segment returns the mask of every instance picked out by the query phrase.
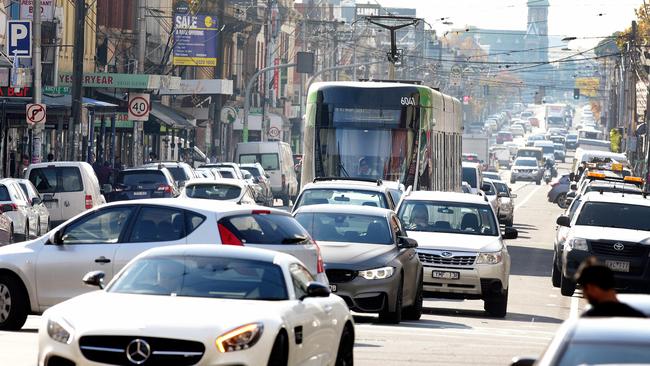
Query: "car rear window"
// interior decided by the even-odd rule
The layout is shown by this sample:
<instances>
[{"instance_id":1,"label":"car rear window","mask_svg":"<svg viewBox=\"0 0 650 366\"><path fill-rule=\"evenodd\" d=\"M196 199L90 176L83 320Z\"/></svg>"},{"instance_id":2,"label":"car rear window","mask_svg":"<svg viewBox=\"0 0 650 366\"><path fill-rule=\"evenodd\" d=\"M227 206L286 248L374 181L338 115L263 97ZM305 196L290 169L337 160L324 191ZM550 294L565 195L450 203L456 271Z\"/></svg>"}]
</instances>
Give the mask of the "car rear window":
<instances>
[{"instance_id":1,"label":"car rear window","mask_svg":"<svg viewBox=\"0 0 650 366\"><path fill-rule=\"evenodd\" d=\"M306 228L314 240L319 241L344 242L352 243L393 244L393 238L386 219L382 217L356 214L332 213L297 213L296 218L301 225Z\"/></svg>"},{"instance_id":2,"label":"car rear window","mask_svg":"<svg viewBox=\"0 0 650 366\"><path fill-rule=\"evenodd\" d=\"M29 179L40 193L75 192L83 190L83 186L81 174L78 167L45 167L41 168L35 168L30 171Z\"/></svg>"},{"instance_id":3,"label":"car rear window","mask_svg":"<svg viewBox=\"0 0 650 366\"><path fill-rule=\"evenodd\" d=\"M205 184L193 184L185 188L186 195L191 198L196 198L218 200L230 200L238 198L241 193L241 187L235 185L218 183L207 183Z\"/></svg>"},{"instance_id":4,"label":"car rear window","mask_svg":"<svg viewBox=\"0 0 650 366\"><path fill-rule=\"evenodd\" d=\"M125 171L121 172L118 179L118 183L128 186L139 185L149 185L168 184L166 177L162 171L154 170L146 170L141 171Z\"/></svg>"},{"instance_id":5,"label":"car rear window","mask_svg":"<svg viewBox=\"0 0 650 366\"><path fill-rule=\"evenodd\" d=\"M251 167L242 167L241 170L249 173L254 177L258 177L261 175L258 169Z\"/></svg>"},{"instance_id":6,"label":"car rear window","mask_svg":"<svg viewBox=\"0 0 650 366\"><path fill-rule=\"evenodd\" d=\"M8 190L6 186L2 185L1 187L0 185L0 201L12 201Z\"/></svg>"},{"instance_id":7,"label":"car rear window","mask_svg":"<svg viewBox=\"0 0 650 366\"><path fill-rule=\"evenodd\" d=\"M218 169L219 172L223 178L227 178L231 179L235 178L234 173L234 171L222 169Z\"/></svg>"},{"instance_id":8,"label":"car rear window","mask_svg":"<svg viewBox=\"0 0 650 366\"><path fill-rule=\"evenodd\" d=\"M278 154L274 153L268 153L266 154L244 154L240 155L239 160L239 164L245 164L260 163L265 170L279 170L279 161Z\"/></svg>"},{"instance_id":9,"label":"car rear window","mask_svg":"<svg viewBox=\"0 0 650 366\"><path fill-rule=\"evenodd\" d=\"M362 206L367 206L385 208L389 208L385 197L382 193L374 191L357 190L335 189L320 188L318 189L309 189L304 191L296 207L319 204L338 204Z\"/></svg>"},{"instance_id":10,"label":"car rear window","mask_svg":"<svg viewBox=\"0 0 650 366\"><path fill-rule=\"evenodd\" d=\"M477 186L477 178L476 169L471 167L463 167L462 170L462 177L463 181L467 182L471 187L476 188Z\"/></svg>"},{"instance_id":11,"label":"car rear window","mask_svg":"<svg viewBox=\"0 0 650 366\"><path fill-rule=\"evenodd\" d=\"M190 178L182 167L165 167L169 170L175 181L185 181L189 179Z\"/></svg>"},{"instance_id":12,"label":"car rear window","mask_svg":"<svg viewBox=\"0 0 650 366\"><path fill-rule=\"evenodd\" d=\"M284 244L288 245L293 244L302 244L312 242L308 233L293 217L277 214L270 214L257 213L253 214L248 214L232 216L223 218L218 221L222 242L227 243L234 237L243 244Z\"/></svg>"}]
</instances>

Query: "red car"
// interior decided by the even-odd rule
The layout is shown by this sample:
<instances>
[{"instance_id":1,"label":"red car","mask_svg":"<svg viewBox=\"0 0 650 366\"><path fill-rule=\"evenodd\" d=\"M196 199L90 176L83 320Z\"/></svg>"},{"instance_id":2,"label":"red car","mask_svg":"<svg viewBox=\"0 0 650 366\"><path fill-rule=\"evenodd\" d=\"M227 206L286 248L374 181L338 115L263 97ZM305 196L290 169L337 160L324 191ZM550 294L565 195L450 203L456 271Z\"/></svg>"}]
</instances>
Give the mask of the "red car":
<instances>
[{"instance_id":1,"label":"red car","mask_svg":"<svg viewBox=\"0 0 650 366\"><path fill-rule=\"evenodd\" d=\"M496 139L497 144L502 144L505 142L509 142L513 141L513 136L511 132L507 131L501 131L499 132L498 133Z\"/></svg>"},{"instance_id":2,"label":"red car","mask_svg":"<svg viewBox=\"0 0 650 366\"><path fill-rule=\"evenodd\" d=\"M529 117L528 120L530 122L531 126L535 127L539 127L539 120L535 117Z\"/></svg>"}]
</instances>

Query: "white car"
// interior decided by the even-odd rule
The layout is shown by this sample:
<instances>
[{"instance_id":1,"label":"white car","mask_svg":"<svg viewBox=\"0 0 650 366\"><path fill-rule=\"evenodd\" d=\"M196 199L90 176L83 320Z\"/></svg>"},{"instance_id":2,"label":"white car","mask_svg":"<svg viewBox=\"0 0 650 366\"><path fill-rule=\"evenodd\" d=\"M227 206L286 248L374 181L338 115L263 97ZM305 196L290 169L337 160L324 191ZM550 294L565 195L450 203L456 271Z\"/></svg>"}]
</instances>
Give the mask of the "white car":
<instances>
[{"instance_id":1,"label":"white car","mask_svg":"<svg viewBox=\"0 0 650 366\"><path fill-rule=\"evenodd\" d=\"M446 297L451 295L467 299L483 299L486 313L498 317L505 317L507 309L510 267L510 257L504 239L515 239L518 234L515 229L507 227L501 232L496 215L489 203L482 196L451 192L416 191L404 196L401 201L397 213L409 237L415 239L419 244L417 249L418 255L424 267L424 282L423 286L425 293L441 294Z\"/></svg>"},{"instance_id":2,"label":"white car","mask_svg":"<svg viewBox=\"0 0 650 366\"><path fill-rule=\"evenodd\" d=\"M315 178L313 182L305 184L299 195L295 201L292 212L295 212L299 207L317 204L329 204L350 205L367 206L383 208L394 210L397 204L393 199L393 194L390 190L394 190L396 186L394 183L386 184L380 179L348 178L340 177L324 178Z\"/></svg>"},{"instance_id":3,"label":"white car","mask_svg":"<svg viewBox=\"0 0 650 366\"><path fill-rule=\"evenodd\" d=\"M492 208L494 212L498 214L499 210L499 201L497 195L497 191L492 179L487 178L483 177L483 183L481 189L485 196L485 197Z\"/></svg>"},{"instance_id":4,"label":"white car","mask_svg":"<svg viewBox=\"0 0 650 366\"><path fill-rule=\"evenodd\" d=\"M273 251L204 245L160 247L146 252L129 263L104 290L92 292L69 300L46 311L39 329L39 365L48 365L56 358L57 364L186 365L347 365L353 363L354 321L344 301L339 296L331 295L327 286L315 281L301 262L292 256ZM102 286L102 272L91 272L84 277L85 284Z\"/></svg>"},{"instance_id":5,"label":"white car","mask_svg":"<svg viewBox=\"0 0 650 366\"><path fill-rule=\"evenodd\" d=\"M29 200L16 180L12 178L0 179L0 206L3 206L3 212L10 218L13 223L14 233L16 240L21 241L28 240L33 237L38 236L40 232L39 228L40 222L39 212L33 206L33 202Z\"/></svg>"},{"instance_id":6,"label":"white car","mask_svg":"<svg viewBox=\"0 0 650 366\"><path fill-rule=\"evenodd\" d=\"M108 281L133 258L149 248L182 244L219 244L270 249L290 254L300 259L319 282L328 284L320 251L307 232L288 212L265 207L195 199L165 198L113 202L87 211L71 219L44 236L31 241L0 247L0 330L20 329L24 323L28 314L39 314L52 306L88 291L78 279L90 270L102 270Z\"/></svg>"},{"instance_id":7,"label":"white car","mask_svg":"<svg viewBox=\"0 0 650 366\"><path fill-rule=\"evenodd\" d=\"M194 199L204 199L230 202L255 205L254 193L250 187L244 181L236 179L221 178L217 179L196 179L188 181L182 190L179 199L187 198Z\"/></svg>"},{"instance_id":8,"label":"white car","mask_svg":"<svg viewBox=\"0 0 650 366\"><path fill-rule=\"evenodd\" d=\"M21 188L31 204L33 208L36 212L38 216L37 223L37 236L40 236L45 233L49 231L50 227L50 216L49 211L41 199L38 192L34 186L29 180L25 179L16 179Z\"/></svg>"}]
</instances>

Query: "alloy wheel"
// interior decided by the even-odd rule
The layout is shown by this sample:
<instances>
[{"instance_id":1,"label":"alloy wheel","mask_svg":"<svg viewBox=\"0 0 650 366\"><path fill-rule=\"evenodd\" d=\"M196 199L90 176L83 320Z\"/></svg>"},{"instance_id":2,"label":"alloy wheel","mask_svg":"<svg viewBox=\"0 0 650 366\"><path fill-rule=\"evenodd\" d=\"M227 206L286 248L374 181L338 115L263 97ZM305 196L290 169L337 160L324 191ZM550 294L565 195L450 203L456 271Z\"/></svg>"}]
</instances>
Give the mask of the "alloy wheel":
<instances>
[{"instance_id":1,"label":"alloy wheel","mask_svg":"<svg viewBox=\"0 0 650 366\"><path fill-rule=\"evenodd\" d=\"M0 283L0 323L4 322L8 319L11 309L11 295L8 287L4 284Z\"/></svg>"}]
</instances>

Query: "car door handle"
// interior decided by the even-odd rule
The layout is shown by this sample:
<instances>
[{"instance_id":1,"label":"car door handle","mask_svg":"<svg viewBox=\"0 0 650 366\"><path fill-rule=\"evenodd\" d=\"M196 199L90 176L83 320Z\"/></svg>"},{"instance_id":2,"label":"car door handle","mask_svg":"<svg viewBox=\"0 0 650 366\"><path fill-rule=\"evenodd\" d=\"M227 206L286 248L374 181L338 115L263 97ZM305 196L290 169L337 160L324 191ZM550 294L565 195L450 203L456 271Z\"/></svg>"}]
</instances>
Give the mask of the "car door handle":
<instances>
[{"instance_id":1,"label":"car door handle","mask_svg":"<svg viewBox=\"0 0 650 366\"><path fill-rule=\"evenodd\" d=\"M95 263L110 263L111 261L110 259L103 256L100 257L95 259Z\"/></svg>"}]
</instances>

